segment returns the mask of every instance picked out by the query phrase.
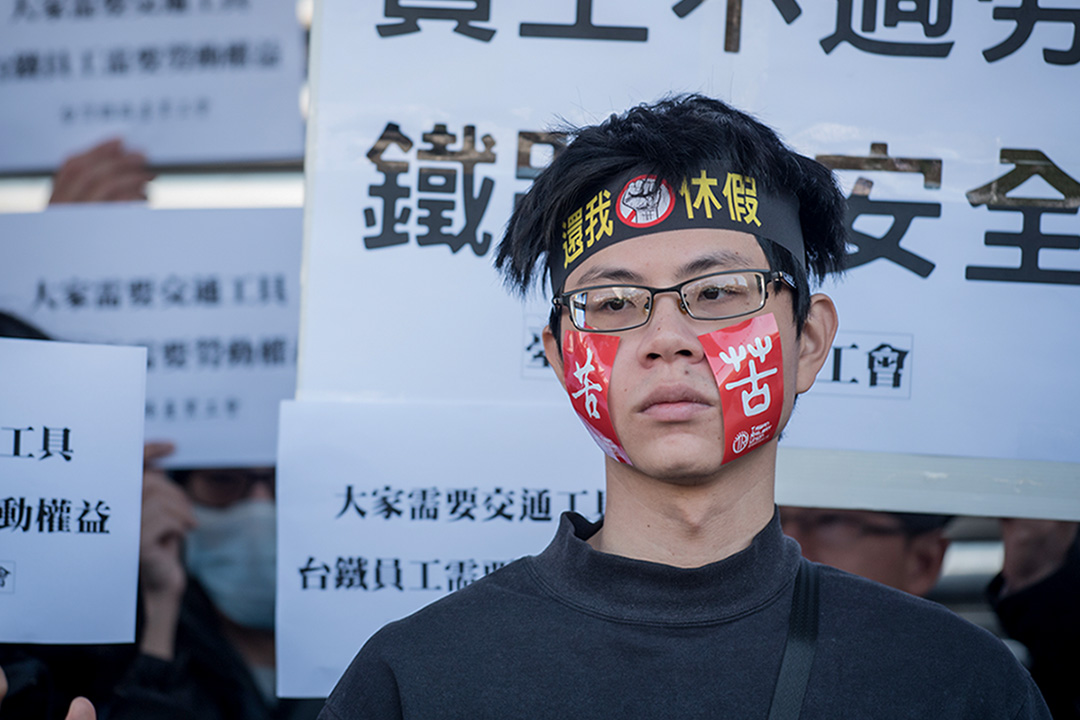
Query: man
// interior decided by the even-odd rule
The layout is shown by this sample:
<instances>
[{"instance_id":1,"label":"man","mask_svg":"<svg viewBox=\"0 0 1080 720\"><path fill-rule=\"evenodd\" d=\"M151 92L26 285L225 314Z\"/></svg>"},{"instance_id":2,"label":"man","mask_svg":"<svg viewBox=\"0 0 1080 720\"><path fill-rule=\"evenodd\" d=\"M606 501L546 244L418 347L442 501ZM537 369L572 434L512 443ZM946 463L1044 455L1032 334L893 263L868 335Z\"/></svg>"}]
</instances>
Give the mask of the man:
<instances>
[{"instance_id":1,"label":"man","mask_svg":"<svg viewBox=\"0 0 1080 720\"><path fill-rule=\"evenodd\" d=\"M798 508L784 506L779 510L783 532L798 542L804 557L814 562L826 564L919 596L926 596L938 582L949 540L943 531L951 516L935 514L881 512L843 509Z\"/></svg>"},{"instance_id":2,"label":"man","mask_svg":"<svg viewBox=\"0 0 1080 720\"><path fill-rule=\"evenodd\" d=\"M844 255L843 199L827 170L787 149L767 127L717 101L694 95L638 108L578 132L517 206L495 263L520 292L545 270L555 295L552 316L544 335L546 354L583 422L606 454L607 507L603 522L593 525L571 512L563 516L556 538L541 555L526 557L380 631L363 647L330 696L321 718L635 717L720 718L1046 718L1046 708L1029 678L999 641L937 606L847 574L799 560L798 546L782 536L773 497L777 437L790 417L796 395L809 389L829 352L838 321L831 300L808 292L806 279L840 269Z\"/></svg>"}]
</instances>

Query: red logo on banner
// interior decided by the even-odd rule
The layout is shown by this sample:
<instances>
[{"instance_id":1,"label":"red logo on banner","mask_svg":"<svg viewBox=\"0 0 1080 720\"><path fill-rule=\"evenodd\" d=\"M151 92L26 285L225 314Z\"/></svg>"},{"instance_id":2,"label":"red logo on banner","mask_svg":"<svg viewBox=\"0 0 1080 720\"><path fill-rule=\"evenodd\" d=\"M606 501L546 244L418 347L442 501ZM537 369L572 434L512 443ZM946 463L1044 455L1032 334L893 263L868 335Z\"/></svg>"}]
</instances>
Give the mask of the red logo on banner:
<instances>
[{"instance_id":1,"label":"red logo on banner","mask_svg":"<svg viewBox=\"0 0 1080 720\"><path fill-rule=\"evenodd\" d=\"M784 396L781 342L775 317L769 313L699 337L718 385L722 404L725 448L723 462L728 463L774 437L780 418Z\"/></svg>"},{"instance_id":2,"label":"red logo on banner","mask_svg":"<svg viewBox=\"0 0 1080 720\"><path fill-rule=\"evenodd\" d=\"M573 407L594 439L604 452L613 458L626 464L632 464L616 436L608 409L608 395L611 378L611 371L620 339L613 335L585 333L574 330L566 332L562 347L566 387Z\"/></svg>"}]
</instances>

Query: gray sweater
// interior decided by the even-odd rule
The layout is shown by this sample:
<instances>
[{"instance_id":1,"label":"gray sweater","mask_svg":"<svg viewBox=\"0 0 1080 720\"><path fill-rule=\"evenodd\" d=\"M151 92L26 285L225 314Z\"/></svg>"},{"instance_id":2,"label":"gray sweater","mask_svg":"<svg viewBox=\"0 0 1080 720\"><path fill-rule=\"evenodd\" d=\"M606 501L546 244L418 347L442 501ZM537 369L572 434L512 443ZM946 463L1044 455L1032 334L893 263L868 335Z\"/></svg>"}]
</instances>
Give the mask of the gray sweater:
<instances>
[{"instance_id":1,"label":"gray sweater","mask_svg":"<svg viewBox=\"0 0 1080 720\"><path fill-rule=\"evenodd\" d=\"M571 512L563 515L556 537L542 554L522 559L382 630L364 645L330 696L319 719L392 718L431 720L442 718L766 718L785 643L795 576L800 558L798 544L782 535L777 515L741 553L701 568L684 569L596 552L584 541L599 528ZM990 720L1051 717L1030 677L998 639L938 605L827 567L821 567L819 640L801 716L805 718L913 718Z\"/></svg>"}]
</instances>

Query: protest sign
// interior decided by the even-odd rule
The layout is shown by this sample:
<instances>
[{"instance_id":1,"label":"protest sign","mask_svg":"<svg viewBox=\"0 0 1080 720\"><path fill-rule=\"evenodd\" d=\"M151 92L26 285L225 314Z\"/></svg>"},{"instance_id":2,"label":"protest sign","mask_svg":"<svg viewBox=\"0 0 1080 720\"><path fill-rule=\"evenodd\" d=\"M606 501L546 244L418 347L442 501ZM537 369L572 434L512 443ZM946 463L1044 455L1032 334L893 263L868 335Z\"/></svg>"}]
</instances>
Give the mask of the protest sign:
<instances>
[{"instance_id":1,"label":"protest sign","mask_svg":"<svg viewBox=\"0 0 1080 720\"><path fill-rule=\"evenodd\" d=\"M175 442L178 451L163 462L174 467L271 465L275 461L278 403L294 394L298 324L301 212L296 209L208 210L149 210L140 206L57 207L42 213L0 215L0 249L6 260L0 267L0 308L33 323L55 339L145 346L148 351L146 438Z\"/></svg>"},{"instance_id":2,"label":"protest sign","mask_svg":"<svg viewBox=\"0 0 1080 720\"><path fill-rule=\"evenodd\" d=\"M872 3L720 2L637 4L567 2L452 10L326 2L319 7L314 56L315 89L308 185L307 287L298 399L397 398L558 400L562 393L537 351L548 307L542 293L522 305L507 297L489 265L514 200L559 147L558 122L587 123L671 92L703 91L733 102L773 125L798 149L837 170L848 198L851 268L843 282L824 288L836 298L842 325L830 361L786 431L782 446L826 453L848 452L952 457L977 463L991 458L1016 492L1040 494L1069 516L1065 496L1024 478L1080 463L1080 431L1070 417L1080 386L1066 359L1074 354L1080 274L1080 160L1068 119L1080 96L1070 92L1080 65L1075 39L1049 32L1069 25L1024 5L1014 22L1002 22L989 3L941 3L935 15L925 7L892 13ZM817 501L899 506L877 494L881 477L863 477L858 494L829 487L848 471L866 474L866 463L846 468L839 455L831 477L796 478L814 484ZM970 490L951 487L948 478L932 486L940 511L961 512ZM912 488L924 489L923 472L943 472L927 466L906 473ZM364 322L341 323L342 307L358 308ZM441 62L417 73L420 50ZM463 76L483 92L460 92ZM995 512L1017 512L1015 503L998 503Z\"/></svg>"},{"instance_id":3,"label":"protest sign","mask_svg":"<svg viewBox=\"0 0 1080 720\"><path fill-rule=\"evenodd\" d=\"M146 373L144 349L0 338L0 533L0 643L113 643L134 642L142 480L143 437L142 416Z\"/></svg>"},{"instance_id":4,"label":"protest sign","mask_svg":"<svg viewBox=\"0 0 1080 720\"><path fill-rule=\"evenodd\" d=\"M279 510L277 630L279 696L326 696L363 641L380 627L466 585L521 556L541 552L552 536L563 511L572 509L596 521L603 511L602 458L568 407L562 405L287 402L282 407L277 502ZM520 462L533 451L538 435L548 444L544 462ZM446 463L469 458L452 472Z\"/></svg>"},{"instance_id":5,"label":"protest sign","mask_svg":"<svg viewBox=\"0 0 1080 720\"><path fill-rule=\"evenodd\" d=\"M153 165L298 160L303 156L303 128L299 98L305 63L305 43L293 3L259 0L0 0L0 136L9 139L0 146L0 173L52 170L69 156L111 137L123 137L130 147L143 151Z\"/></svg>"}]
</instances>

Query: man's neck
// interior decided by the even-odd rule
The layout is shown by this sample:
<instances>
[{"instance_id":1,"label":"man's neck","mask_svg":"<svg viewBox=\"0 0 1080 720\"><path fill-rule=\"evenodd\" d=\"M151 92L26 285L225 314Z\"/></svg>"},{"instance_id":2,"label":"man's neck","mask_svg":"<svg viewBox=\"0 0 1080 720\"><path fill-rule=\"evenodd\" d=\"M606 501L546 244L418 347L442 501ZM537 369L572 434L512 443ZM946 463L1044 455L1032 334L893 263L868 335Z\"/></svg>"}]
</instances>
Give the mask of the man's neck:
<instances>
[{"instance_id":1,"label":"man's neck","mask_svg":"<svg viewBox=\"0 0 1080 720\"><path fill-rule=\"evenodd\" d=\"M697 567L721 560L748 547L753 538L772 519L774 508L775 442L721 469L715 476L689 484L678 484L649 477L633 468L608 458L606 508L603 527L588 541L592 547L602 552L680 567Z\"/></svg>"}]
</instances>

